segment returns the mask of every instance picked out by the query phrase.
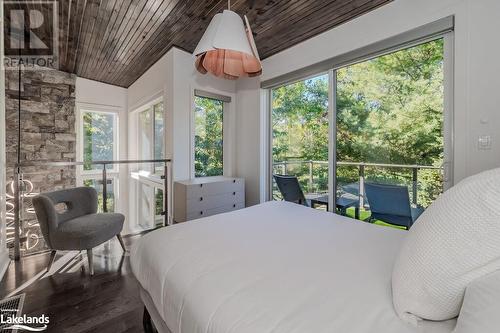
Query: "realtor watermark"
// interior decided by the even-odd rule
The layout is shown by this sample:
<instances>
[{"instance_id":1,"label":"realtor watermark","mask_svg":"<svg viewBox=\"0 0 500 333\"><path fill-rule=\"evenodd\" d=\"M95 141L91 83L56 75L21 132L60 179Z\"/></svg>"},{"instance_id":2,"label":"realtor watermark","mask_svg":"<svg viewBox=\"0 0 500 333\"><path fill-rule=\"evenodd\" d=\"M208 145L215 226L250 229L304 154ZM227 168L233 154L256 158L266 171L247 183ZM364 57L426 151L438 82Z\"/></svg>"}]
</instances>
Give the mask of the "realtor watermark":
<instances>
[{"instance_id":1,"label":"realtor watermark","mask_svg":"<svg viewBox=\"0 0 500 333\"><path fill-rule=\"evenodd\" d=\"M4 30L4 61L2 65L4 69L17 69L21 66L31 69L42 69L47 68L54 69L58 68L58 0L3 0Z\"/></svg>"},{"instance_id":2,"label":"realtor watermark","mask_svg":"<svg viewBox=\"0 0 500 333\"><path fill-rule=\"evenodd\" d=\"M39 316L29 316L25 315L21 316L16 316L17 310L13 309L14 310L2 310L2 313L0 315L0 325L2 332L11 330L35 332L39 332L47 330L50 321L49 317L43 314Z\"/></svg>"}]
</instances>

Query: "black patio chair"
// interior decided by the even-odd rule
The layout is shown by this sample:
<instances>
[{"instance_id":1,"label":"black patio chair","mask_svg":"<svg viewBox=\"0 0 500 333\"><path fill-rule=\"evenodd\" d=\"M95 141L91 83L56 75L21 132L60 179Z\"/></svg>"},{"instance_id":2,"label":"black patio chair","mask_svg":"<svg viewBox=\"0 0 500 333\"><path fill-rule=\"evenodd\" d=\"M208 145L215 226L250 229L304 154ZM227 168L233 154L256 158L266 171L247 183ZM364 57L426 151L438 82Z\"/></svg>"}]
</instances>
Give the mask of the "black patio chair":
<instances>
[{"instance_id":1,"label":"black patio chair","mask_svg":"<svg viewBox=\"0 0 500 333\"><path fill-rule=\"evenodd\" d=\"M394 225L403 227L409 229L424 210L422 207L413 208L410 203L408 188L406 186L379 184L369 183L365 183L365 192L371 210L370 222L378 220Z\"/></svg>"},{"instance_id":2,"label":"black patio chair","mask_svg":"<svg viewBox=\"0 0 500 333\"><path fill-rule=\"evenodd\" d=\"M274 174L273 176L275 180L279 190L282 196L285 201L293 202L299 204L310 207L309 203L306 199L296 176L280 175Z\"/></svg>"}]
</instances>

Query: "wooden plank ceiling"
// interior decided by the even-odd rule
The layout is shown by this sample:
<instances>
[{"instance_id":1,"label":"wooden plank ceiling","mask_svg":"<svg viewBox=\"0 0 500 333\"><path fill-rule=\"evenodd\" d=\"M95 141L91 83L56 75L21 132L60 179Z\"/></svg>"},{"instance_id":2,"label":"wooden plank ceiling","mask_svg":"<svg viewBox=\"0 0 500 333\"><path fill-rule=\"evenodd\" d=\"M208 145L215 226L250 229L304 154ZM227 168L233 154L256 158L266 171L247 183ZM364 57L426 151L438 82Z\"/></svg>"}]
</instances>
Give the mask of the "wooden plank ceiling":
<instances>
[{"instance_id":1,"label":"wooden plank ceiling","mask_svg":"<svg viewBox=\"0 0 500 333\"><path fill-rule=\"evenodd\" d=\"M128 87L173 46L192 52L213 16L227 7L227 1L205 0L59 0L59 33L60 69L82 77L124 87ZM393 0L233 0L230 8L241 15L246 14L250 21L260 55L263 59L385 4Z\"/></svg>"}]
</instances>

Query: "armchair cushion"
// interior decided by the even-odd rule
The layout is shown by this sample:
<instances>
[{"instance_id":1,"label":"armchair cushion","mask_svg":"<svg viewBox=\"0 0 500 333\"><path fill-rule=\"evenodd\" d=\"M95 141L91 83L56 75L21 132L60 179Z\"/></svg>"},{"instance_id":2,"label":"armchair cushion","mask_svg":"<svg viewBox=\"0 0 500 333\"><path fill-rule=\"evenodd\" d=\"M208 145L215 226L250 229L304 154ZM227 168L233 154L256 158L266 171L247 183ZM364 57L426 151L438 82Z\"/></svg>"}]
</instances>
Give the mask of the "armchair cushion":
<instances>
[{"instance_id":1,"label":"armchair cushion","mask_svg":"<svg viewBox=\"0 0 500 333\"><path fill-rule=\"evenodd\" d=\"M119 234L123 227L124 219L124 215L116 213L101 213L99 214L91 214L78 217L60 224L53 236L52 241L57 249L64 250L79 250L90 249L101 244L106 241Z\"/></svg>"},{"instance_id":2,"label":"armchair cushion","mask_svg":"<svg viewBox=\"0 0 500 333\"><path fill-rule=\"evenodd\" d=\"M89 214L93 214L97 212L98 202L96 189L88 187L73 188L44 193L36 196L32 200L40 227L46 243L51 248L56 248L57 246L53 241L56 237L55 233L57 233L58 225L75 218ZM55 206L62 203L65 205L66 209L60 213Z\"/></svg>"}]
</instances>

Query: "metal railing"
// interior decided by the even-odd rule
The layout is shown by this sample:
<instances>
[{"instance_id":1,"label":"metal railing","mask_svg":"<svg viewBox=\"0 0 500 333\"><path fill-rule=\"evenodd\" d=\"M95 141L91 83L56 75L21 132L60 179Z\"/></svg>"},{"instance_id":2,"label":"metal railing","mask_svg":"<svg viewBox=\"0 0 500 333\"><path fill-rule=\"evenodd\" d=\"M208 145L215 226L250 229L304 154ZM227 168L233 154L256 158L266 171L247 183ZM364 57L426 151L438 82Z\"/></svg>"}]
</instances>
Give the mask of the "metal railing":
<instances>
[{"instance_id":1,"label":"metal railing","mask_svg":"<svg viewBox=\"0 0 500 333\"><path fill-rule=\"evenodd\" d=\"M57 167L88 166L93 165L98 166L102 166L102 198L103 204L102 208L103 212L108 212L107 201L108 197L107 188L107 170L109 165L132 164L159 163L164 163L164 173L162 176L164 189L163 194L163 211L161 214L164 218L164 226L168 225L168 199L169 169L170 159L152 159L148 160L119 160L97 161L86 162L50 161L27 161L16 164L15 168L14 189L14 260L20 260L20 249L21 241L20 236L21 210L21 198L24 184L23 175L23 168L32 167Z\"/></svg>"},{"instance_id":2,"label":"metal railing","mask_svg":"<svg viewBox=\"0 0 500 333\"><path fill-rule=\"evenodd\" d=\"M338 161L336 166L352 166L358 168L359 186L359 203L360 207L364 207L364 199L365 169L367 167L389 168L404 169L410 169L412 172L412 203L416 205L417 204L418 190L418 170L439 170L444 171L443 167L423 165L386 164L382 163L351 162ZM328 166L328 161L321 161L307 160L305 161L295 160L289 161L273 162L273 171L275 167L281 168L282 175L287 175L289 170L289 166L294 165L301 165L308 164L308 187L310 191L314 186L314 166L317 165Z\"/></svg>"}]
</instances>

